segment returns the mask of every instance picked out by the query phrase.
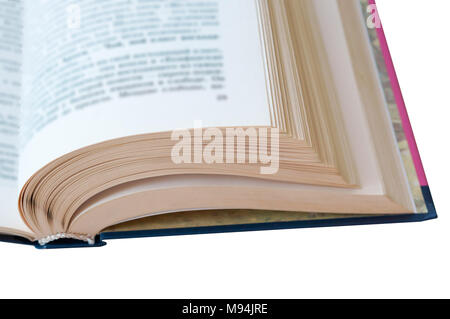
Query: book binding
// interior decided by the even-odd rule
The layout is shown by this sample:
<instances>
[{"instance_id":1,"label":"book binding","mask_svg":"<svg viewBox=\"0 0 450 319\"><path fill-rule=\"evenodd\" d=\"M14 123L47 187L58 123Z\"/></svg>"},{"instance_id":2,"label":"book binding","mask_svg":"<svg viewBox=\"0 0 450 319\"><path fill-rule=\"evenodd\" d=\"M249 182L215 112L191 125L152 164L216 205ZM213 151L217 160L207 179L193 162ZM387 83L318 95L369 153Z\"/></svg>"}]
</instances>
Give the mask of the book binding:
<instances>
[{"instance_id":1,"label":"book binding","mask_svg":"<svg viewBox=\"0 0 450 319\"><path fill-rule=\"evenodd\" d=\"M94 245L95 243L95 236L86 235L82 234L62 233L58 233L56 234L47 236L38 240L39 245L44 246L52 242L62 239L72 239L80 241L85 242L90 245Z\"/></svg>"}]
</instances>

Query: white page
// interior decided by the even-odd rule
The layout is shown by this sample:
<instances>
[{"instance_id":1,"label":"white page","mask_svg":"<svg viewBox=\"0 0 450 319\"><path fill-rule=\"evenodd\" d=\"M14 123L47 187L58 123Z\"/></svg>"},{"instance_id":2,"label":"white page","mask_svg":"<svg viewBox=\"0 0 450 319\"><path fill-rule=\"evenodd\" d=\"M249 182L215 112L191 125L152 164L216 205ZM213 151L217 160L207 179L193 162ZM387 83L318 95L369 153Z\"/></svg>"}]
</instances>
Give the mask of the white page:
<instances>
[{"instance_id":1,"label":"white page","mask_svg":"<svg viewBox=\"0 0 450 319\"><path fill-rule=\"evenodd\" d=\"M0 204L0 227L12 228L22 230L29 230L22 221L18 212L17 199L17 175L19 135L20 97L21 89L20 85L21 79L21 51L22 39L21 35L22 29L22 1L0 0Z\"/></svg>"},{"instance_id":2,"label":"white page","mask_svg":"<svg viewBox=\"0 0 450 319\"><path fill-rule=\"evenodd\" d=\"M26 2L25 49L24 69L28 70L24 82L23 134L19 178L19 186L23 184L34 172L52 160L66 153L87 145L122 136L192 127L195 120L201 120L204 126L232 126L271 125L256 7L254 0L168 0L164 1L112 0L107 1L89 0L82 1L50 0L43 1L31 0ZM199 70L214 72L214 76L196 75ZM177 62L187 56L191 61ZM200 84L191 80L204 79ZM167 88L175 89L170 92L162 92ZM199 84L203 89L194 89ZM170 61L162 62L168 56Z\"/></svg>"}]
</instances>

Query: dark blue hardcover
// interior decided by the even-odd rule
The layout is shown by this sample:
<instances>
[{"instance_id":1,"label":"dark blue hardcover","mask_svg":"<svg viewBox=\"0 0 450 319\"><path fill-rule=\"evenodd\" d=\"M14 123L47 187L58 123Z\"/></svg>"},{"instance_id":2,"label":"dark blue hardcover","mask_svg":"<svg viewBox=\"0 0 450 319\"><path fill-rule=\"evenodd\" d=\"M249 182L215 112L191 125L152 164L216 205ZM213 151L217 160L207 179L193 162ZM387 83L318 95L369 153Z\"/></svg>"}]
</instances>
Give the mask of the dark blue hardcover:
<instances>
[{"instance_id":1,"label":"dark blue hardcover","mask_svg":"<svg viewBox=\"0 0 450 319\"><path fill-rule=\"evenodd\" d=\"M150 230L118 232L105 232L96 237L95 245L89 245L84 242L73 240L61 240L53 242L43 246L36 243L36 248L43 249L73 248L88 247L100 247L106 245L105 240L123 239L153 237L189 235L222 233L254 231L281 230L290 229L327 227L348 226L379 224L386 224L416 222L420 222L437 218L437 214L434 205L432 197L428 186L423 186L422 190L428 211L427 213L399 215L379 216L315 220L309 220L286 222L260 223L253 224L214 226Z\"/></svg>"},{"instance_id":2,"label":"dark blue hardcover","mask_svg":"<svg viewBox=\"0 0 450 319\"><path fill-rule=\"evenodd\" d=\"M25 238L19 236L3 234L0 234L0 242L12 243L17 244L29 245L33 245L34 243Z\"/></svg>"}]
</instances>

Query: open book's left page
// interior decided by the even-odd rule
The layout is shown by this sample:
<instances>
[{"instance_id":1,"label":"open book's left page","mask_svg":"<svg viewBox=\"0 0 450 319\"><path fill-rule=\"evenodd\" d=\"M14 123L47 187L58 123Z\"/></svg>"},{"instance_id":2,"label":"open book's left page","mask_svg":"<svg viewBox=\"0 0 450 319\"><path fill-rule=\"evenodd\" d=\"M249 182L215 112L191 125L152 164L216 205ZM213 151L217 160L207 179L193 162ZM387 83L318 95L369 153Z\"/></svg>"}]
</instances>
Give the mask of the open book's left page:
<instances>
[{"instance_id":1,"label":"open book's left page","mask_svg":"<svg viewBox=\"0 0 450 319\"><path fill-rule=\"evenodd\" d=\"M59 0L34 1L20 0L0 0L0 139L0 168L1 208L0 227L28 230L17 211L17 197L25 182L46 164L67 153L89 145L116 138L139 134L161 132L182 128L193 128L199 120L206 127L251 126L269 126L271 121L265 76L265 69L256 1L234 0L167 0L161 1L117 0L105 1L89 0L81 1Z\"/></svg>"},{"instance_id":2,"label":"open book's left page","mask_svg":"<svg viewBox=\"0 0 450 319\"><path fill-rule=\"evenodd\" d=\"M267 126L271 124L256 2L252 0L166 0L162 1L116 0L105 1L91 0L80 1L58 0L42 1L27 1L25 11L24 69L29 75L23 81L22 128L19 186L23 185L35 172L53 160L70 152L89 145L116 138L140 134L170 131L181 128L192 128L197 120L205 127L254 126Z\"/></svg>"},{"instance_id":3,"label":"open book's left page","mask_svg":"<svg viewBox=\"0 0 450 319\"><path fill-rule=\"evenodd\" d=\"M21 79L22 47L22 24L23 2L20 0L0 0L0 203L0 233L2 228L10 228L25 231L30 231L23 222L18 212L17 205L17 192L18 184L17 180L18 172L20 113Z\"/></svg>"}]
</instances>

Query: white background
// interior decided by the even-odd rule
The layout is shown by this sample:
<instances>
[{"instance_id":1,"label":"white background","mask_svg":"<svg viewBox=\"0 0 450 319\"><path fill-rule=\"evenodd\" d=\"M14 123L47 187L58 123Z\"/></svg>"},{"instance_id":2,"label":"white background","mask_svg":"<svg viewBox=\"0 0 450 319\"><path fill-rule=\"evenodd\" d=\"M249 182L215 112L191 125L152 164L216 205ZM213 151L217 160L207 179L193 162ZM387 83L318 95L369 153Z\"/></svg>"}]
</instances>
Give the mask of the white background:
<instances>
[{"instance_id":1,"label":"white background","mask_svg":"<svg viewBox=\"0 0 450 319\"><path fill-rule=\"evenodd\" d=\"M135 297L158 298L248 298L383 297L450 297L450 210L449 139L450 97L449 60L450 0L378 0L379 10L385 29L438 212L440 219L424 223L242 233L110 241L105 248L39 251L31 247L0 243L0 297Z\"/></svg>"}]
</instances>

